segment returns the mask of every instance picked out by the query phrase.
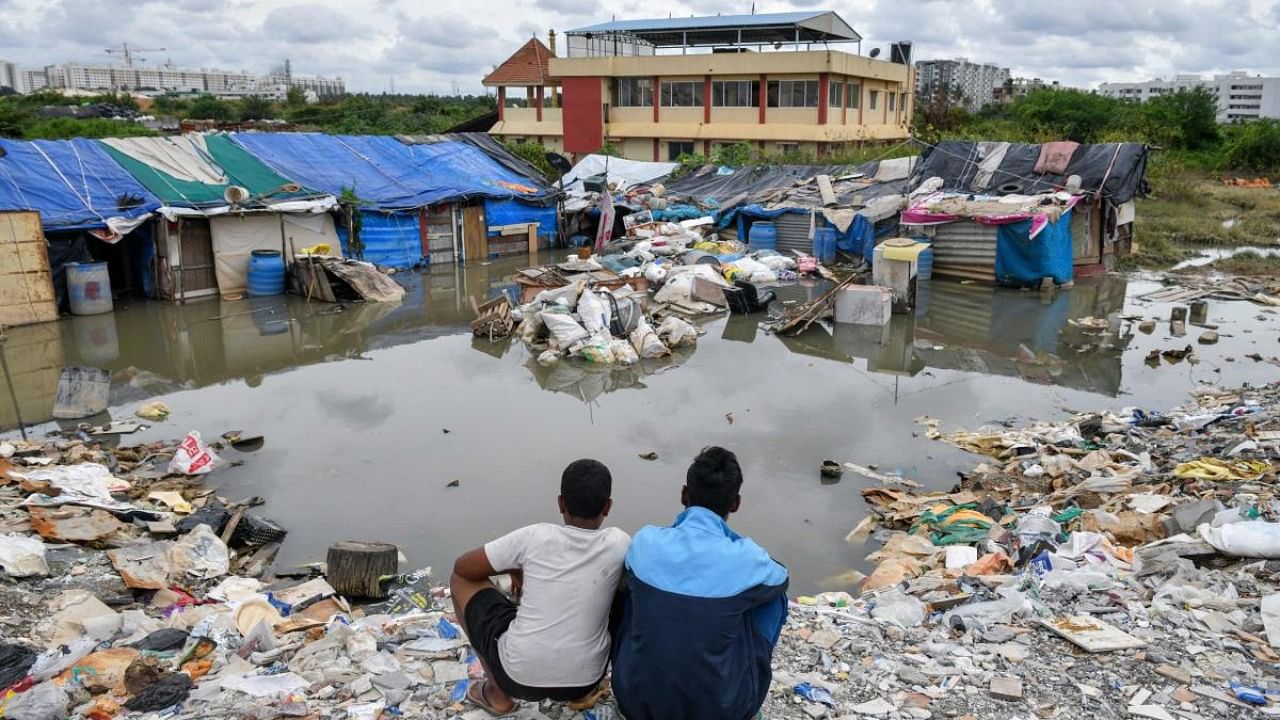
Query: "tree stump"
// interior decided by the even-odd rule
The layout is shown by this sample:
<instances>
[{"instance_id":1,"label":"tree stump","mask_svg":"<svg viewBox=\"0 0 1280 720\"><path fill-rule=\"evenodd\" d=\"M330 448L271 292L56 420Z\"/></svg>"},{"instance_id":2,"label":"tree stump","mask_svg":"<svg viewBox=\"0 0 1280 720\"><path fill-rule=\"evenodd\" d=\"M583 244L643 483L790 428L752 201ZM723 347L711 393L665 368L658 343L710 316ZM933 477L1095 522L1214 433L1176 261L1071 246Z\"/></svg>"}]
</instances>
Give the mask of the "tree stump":
<instances>
[{"instance_id":1,"label":"tree stump","mask_svg":"<svg viewBox=\"0 0 1280 720\"><path fill-rule=\"evenodd\" d=\"M397 574L398 568L398 549L394 544L379 542L343 541L331 545L327 554L327 580L337 593L344 596L362 598L380 598L384 596L379 581L380 577Z\"/></svg>"}]
</instances>

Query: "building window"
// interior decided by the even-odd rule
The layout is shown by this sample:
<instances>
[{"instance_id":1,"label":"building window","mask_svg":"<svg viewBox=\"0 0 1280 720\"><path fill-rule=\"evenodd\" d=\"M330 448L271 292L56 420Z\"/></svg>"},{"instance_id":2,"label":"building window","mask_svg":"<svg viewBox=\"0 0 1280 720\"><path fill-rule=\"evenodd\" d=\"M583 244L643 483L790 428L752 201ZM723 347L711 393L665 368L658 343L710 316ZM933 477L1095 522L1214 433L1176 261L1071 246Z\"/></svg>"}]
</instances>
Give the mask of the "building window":
<instances>
[{"instance_id":1,"label":"building window","mask_svg":"<svg viewBox=\"0 0 1280 720\"><path fill-rule=\"evenodd\" d=\"M691 141L668 141L667 145L668 153L668 161L673 162L678 162L682 156L690 155L694 155L694 143ZM664 87L667 84L663 83Z\"/></svg>"},{"instance_id":2,"label":"building window","mask_svg":"<svg viewBox=\"0 0 1280 720\"><path fill-rule=\"evenodd\" d=\"M794 108L799 107L817 107L819 98L818 91L818 82L814 80L774 80L767 83L768 107Z\"/></svg>"},{"instance_id":3,"label":"building window","mask_svg":"<svg viewBox=\"0 0 1280 720\"><path fill-rule=\"evenodd\" d=\"M799 154L799 143L778 143L779 152L784 155L789 155L793 156Z\"/></svg>"},{"instance_id":4,"label":"building window","mask_svg":"<svg viewBox=\"0 0 1280 720\"><path fill-rule=\"evenodd\" d=\"M652 107L654 102L653 91L653 79L645 77L618 78L616 82L615 107Z\"/></svg>"},{"instance_id":5,"label":"building window","mask_svg":"<svg viewBox=\"0 0 1280 720\"><path fill-rule=\"evenodd\" d=\"M661 86L661 103L663 107L701 107L704 103L704 83L700 81L662 81Z\"/></svg>"},{"instance_id":6,"label":"building window","mask_svg":"<svg viewBox=\"0 0 1280 720\"><path fill-rule=\"evenodd\" d=\"M843 104L843 96L844 84L839 82L831 82L829 85L829 91L828 106L831 108L841 108Z\"/></svg>"},{"instance_id":7,"label":"building window","mask_svg":"<svg viewBox=\"0 0 1280 720\"><path fill-rule=\"evenodd\" d=\"M859 83L851 83L848 84L848 105L849 109L858 109L861 95L861 87Z\"/></svg>"},{"instance_id":8,"label":"building window","mask_svg":"<svg viewBox=\"0 0 1280 720\"><path fill-rule=\"evenodd\" d=\"M868 103L868 109L873 110L873 111L877 109L877 103L878 99L879 91L875 90L870 90L868 94L869 94Z\"/></svg>"},{"instance_id":9,"label":"building window","mask_svg":"<svg viewBox=\"0 0 1280 720\"><path fill-rule=\"evenodd\" d=\"M903 92L899 94L899 107L904 113L907 109L907 93Z\"/></svg>"},{"instance_id":10,"label":"building window","mask_svg":"<svg viewBox=\"0 0 1280 720\"><path fill-rule=\"evenodd\" d=\"M716 107L758 107L759 81L713 81L712 86L712 105Z\"/></svg>"},{"instance_id":11,"label":"building window","mask_svg":"<svg viewBox=\"0 0 1280 720\"><path fill-rule=\"evenodd\" d=\"M896 97L895 93L890 92L887 93L888 101L888 112L895 112Z\"/></svg>"}]
</instances>

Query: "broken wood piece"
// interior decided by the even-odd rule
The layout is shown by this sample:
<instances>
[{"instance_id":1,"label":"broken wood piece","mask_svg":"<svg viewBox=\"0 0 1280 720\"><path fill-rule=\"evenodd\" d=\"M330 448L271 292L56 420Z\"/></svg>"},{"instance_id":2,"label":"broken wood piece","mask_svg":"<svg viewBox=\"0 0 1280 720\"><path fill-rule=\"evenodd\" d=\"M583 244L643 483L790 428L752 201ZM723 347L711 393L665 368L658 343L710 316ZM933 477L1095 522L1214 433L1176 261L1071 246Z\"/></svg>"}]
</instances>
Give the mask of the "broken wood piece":
<instances>
[{"instance_id":1,"label":"broken wood piece","mask_svg":"<svg viewBox=\"0 0 1280 720\"><path fill-rule=\"evenodd\" d=\"M334 589L341 595L362 598L379 598L384 597L379 578L397 574L399 551L395 545L381 542L343 541L334 544L328 549L326 575Z\"/></svg>"}]
</instances>

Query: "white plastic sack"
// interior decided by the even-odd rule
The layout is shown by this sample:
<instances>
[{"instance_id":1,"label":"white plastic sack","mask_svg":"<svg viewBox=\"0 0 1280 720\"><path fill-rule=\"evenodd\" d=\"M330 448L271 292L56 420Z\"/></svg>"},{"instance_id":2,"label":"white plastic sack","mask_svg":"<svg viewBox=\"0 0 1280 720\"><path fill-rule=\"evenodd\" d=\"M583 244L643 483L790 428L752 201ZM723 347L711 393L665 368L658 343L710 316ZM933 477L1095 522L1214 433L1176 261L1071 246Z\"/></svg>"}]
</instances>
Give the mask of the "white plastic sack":
<instances>
[{"instance_id":1,"label":"white plastic sack","mask_svg":"<svg viewBox=\"0 0 1280 720\"><path fill-rule=\"evenodd\" d=\"M617 363L623 365L635 365L640 361L640 357L636 349L633 348L629 340L623 339L615 339L610 344L610 349Z\"/></svg>"},{"instance_id":2,"label":"white plastic sack","mask_svg":"<svg viewBox=\"0 0 1280 720\"><path fill-rule=\"evenodd\" d=\"M744 257L729 264L722 267L726 272L731 268L737 268L739 273L734 279L749 281L754 281L756 274L770 273L770 268L761 262L748 257ZM773 279L776 280L776 274Z\"/></svg>"},{"instance_id":3,"label":"white plastic sack","mask_svg":"<svg viewBox=\"0 0 1280 720\"><path fill-rule=\"evenodd\" d=\"M176 452L169 465L168 469L169 473L178 473L186 475L196 475L209 473L223 462L208 446L202 442L200 432L191 430L179 445Z\"/></svg>"},{"instance_id":4,"label":"white plastic sack","mask_svg":"<svg viewBox=\"0 0 1280 720\"><path fill-rule=\"evenodd\" d=\"M534 344L545 327L541 314L537 312L533 312L526 315L524 319L521 323L517 331L522 342L526 345L530 345Z\"/></svg>"},{"instance_id":5,"label":"white plastic sack","mask_svg":"<svg viewBox=\"0 0 1280 720\"><path fill-rule=\"evenodd\" d=\"M667 277L667 270L664 266L655 264L648 264L644 270L644 276L648 282L658 285L665 281Z\"/></svg>"},{"instance_id":6,"label":"white plastic sack","mask_svg":"<svg viewBox=\"0 0 1280 720\"><path fill-rule=\"evenodd\" d=\"M557 346L563 349L568 348L574 344L591 336L578 322L568 315L548 312L544 311L540 314L542 321L548 329Z\"/></svg>"},{"instance_id":7,"label":"white plastic sack","mask_svg":"<svg viewBox=\"0 0 1280 720\"><path fill-rule=\"evenodd\" d=\"M95 463L80 463L76 464L11 473L16 476L39 482L46 482L59 490L59 494L52 498L38 494L30 496L21 504L51 506L70 504L81 505L115 511L128 511L133 509L130 505L117 501L111 496L111 492L125 490L130 486L127 482L113 476L106 466Z\"/></svg>"},{"instance_id":8,"label":"white plastic sack","mask_svg":"<svg viewBox=\"0 0 1280 720\"><path fill-rule=\"evenodd\" d=\"M62 720L68 716L68 694L54 682L44 682L16 695L4 703L0 716L10 720Z\"/></svg>"},{"instance_id":9,"label":"white plastic sack","mask_svg":"<svg viewBox=\"0 0 1280 720\"><path fill-rule=\"evenodd\" d=\"M581 356L589 362L605 365L612 364L616 361L611 349L611 339L604 334L598 334L590 339L581 349Z\"/></svg>"},{"instance_id":10,"label":"white plastic sack","mask_svg":"<svg viewBox=\"0 0 1280 720\"><path fill-rule=\"evenodd\" d=\"M692 297L692 292L694 276L692 273L670 274L662 288L655 293L654 299L658 304L674 302L687 301Z\"/></svg>"},{"instance_id":11,"label":"white plastic sack","mask_svg":"<svg viewBox=\"0 0 1280 720\"><path fill-rule=\"evenodd\" d=\"M686 321L674 316L669 316L661 323L657 329L658 336L668 347L673 348L695 344L698 333L697 328Z\"/></svg>"},{"instance_id":12,"label":"white plastic sack","mask_svg":"<svg viewBox=\"0 0 1280 720\"><path fill-rule=\"evenodd\" d=\"M770 270L775 272L786 270L794 270L796 267L796 262L792 259L777 254L758 258L758 262L764 265Z\"/></svg>"},{"instance_id":13,"label":"white plastic sack","mask_svg":"<svg viewBox=\"0 0 1280 720\"><path fill-rule=\"evenodd\" d=\"M1199 526L1198 532L1202 539L1220 552L1229 556L1273 559L1280 558L1280 523L1272 523L1261 521L1250 521L1227 524L1219 527L1212 527L1207 523Z\"/></svg>"},{"instance_id":14,"label":"white plastic sack","mask_svg":"<svg viewBox=\"0 0 1280 720\"><path fill-rule=\"evenodd\" d=\"M641 358L646 359L656 359L670 354L670 350L661 340L654 329L646 322L642 321L630 335L630 342Z\"/></svg>"},{"instance_id":15,"label":"white plastic sack","mask_svg":"<svg viewBox=\"0 0 1280 720\"><path fill-rule=\"evenodd\" d=\"M594 292L588 291L581 294L578 302L577 311L583 326L589 334L595 335L608 329L611 311L609 305Z\"/></svg>"},{"instance_id":16,"label":"white plastic sack","mask_svg":"<svg viewBox=\"0 0 1280 720\"><path fill-rule=\"evenodd\" d=\"M17 578L49 575L49 569L47 562L45 545L40 538L15 533L0 535L0 570L12 577Z\"/></svg>"},{"instance_id":17,"label":"white plastic sack","mask_svg":"<svg viewBox=\"0 0 1280 720\"><path fill-rule=\"evenodd\" d=\"M537 359L538 364L544 366L549 366L558 363L560 359L560 355L558 352L551 350L546 350L539 355Z\"/></svg>"}]
</instances>

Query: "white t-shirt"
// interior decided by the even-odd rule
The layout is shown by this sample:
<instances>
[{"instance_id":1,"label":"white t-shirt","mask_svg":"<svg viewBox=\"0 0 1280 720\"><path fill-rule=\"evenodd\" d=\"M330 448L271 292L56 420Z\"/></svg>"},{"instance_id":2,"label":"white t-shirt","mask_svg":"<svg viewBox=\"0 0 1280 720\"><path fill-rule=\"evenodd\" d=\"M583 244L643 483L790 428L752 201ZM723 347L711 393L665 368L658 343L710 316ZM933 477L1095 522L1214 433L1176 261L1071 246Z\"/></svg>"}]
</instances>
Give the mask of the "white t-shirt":
<instances>
[{"instance_id":1,"label":"white t-shirt","mask_svg":"<svg viewBox=\"0 0 1280 720\"><path fill-rule=\"evenodd\" d=\"M499 652L505 672L515 681L529 687L579 687L595 682L603 675L609 652L608 616L620 579L630 538L623 530L611 527L592 530L540 522L517 530L484 545L484 551L492 567L499 572L521 568L525 579L517 616L499 640Z\"/></svg>"}]
</instances>

